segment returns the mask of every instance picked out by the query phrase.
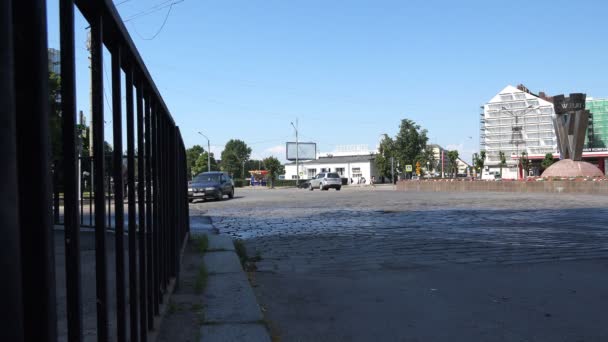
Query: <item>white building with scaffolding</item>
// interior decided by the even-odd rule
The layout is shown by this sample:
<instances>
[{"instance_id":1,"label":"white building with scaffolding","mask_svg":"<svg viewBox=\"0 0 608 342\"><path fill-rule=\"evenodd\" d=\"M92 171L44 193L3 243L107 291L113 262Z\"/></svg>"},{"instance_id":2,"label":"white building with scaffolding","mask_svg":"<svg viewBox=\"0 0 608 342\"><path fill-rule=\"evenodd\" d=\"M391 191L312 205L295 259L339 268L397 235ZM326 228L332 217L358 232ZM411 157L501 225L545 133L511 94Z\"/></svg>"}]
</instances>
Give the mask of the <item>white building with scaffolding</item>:
<instances>
[{"instance_id":1,"label":"white building with scaffolding","mask_svg":"<svg viewBox=\"0 0 608 342\"><path fill-rule=\"evenodd\" d=\"M482 175L482 179L492 179L501 174L501 162L500 153L504 153L506 164L502 168L502 179L519 179L524 175L518 166L521 153L525 151L530 159L542 159L546 153L558 154L557 145L552 119L554 112L553 104L531 93L524 86L514 87L509 85L482 107L483 111L480 115L480 149L486 151L486 159Z\"/></svg>"}]
</instances>

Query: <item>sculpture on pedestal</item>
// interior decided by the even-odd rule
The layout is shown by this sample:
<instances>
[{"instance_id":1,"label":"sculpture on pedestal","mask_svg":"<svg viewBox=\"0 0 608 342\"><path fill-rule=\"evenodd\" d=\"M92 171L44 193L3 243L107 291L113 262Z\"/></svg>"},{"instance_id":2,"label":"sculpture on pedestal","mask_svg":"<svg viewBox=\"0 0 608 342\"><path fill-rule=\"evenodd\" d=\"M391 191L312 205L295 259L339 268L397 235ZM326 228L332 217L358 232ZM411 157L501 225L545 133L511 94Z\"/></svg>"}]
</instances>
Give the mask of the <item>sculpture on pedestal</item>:
<instances>
[{"instance_id":1,"label":"sculpture on pedestal","mask_svg":"<svg viewBox=\"0 0 608 342\"><path fill-rule=\"evenodd\" d=\"M588 110L585 110L585 103L586 95L581 93L575 93L566 98L564 95L558 95L553 97L555 115L553 118L554 127L557 138L557 143L560 154L560 161L552 165L543 172L542 177L600 177L604 175L595 165L582 161L582 155L590 114Z\"/></svg>"}]
</instances>

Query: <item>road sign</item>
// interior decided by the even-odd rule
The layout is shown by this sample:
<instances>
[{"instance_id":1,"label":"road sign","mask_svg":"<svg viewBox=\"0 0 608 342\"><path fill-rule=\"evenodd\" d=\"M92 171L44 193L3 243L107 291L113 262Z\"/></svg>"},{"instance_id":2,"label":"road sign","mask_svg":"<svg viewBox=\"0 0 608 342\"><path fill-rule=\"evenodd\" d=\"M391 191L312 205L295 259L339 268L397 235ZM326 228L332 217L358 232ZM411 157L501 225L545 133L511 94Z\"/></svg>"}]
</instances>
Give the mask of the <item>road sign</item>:
<instances>
[{"instance_id":1,"label":"road sign","mask_svg":"<svg viewBox=\"0 0 608 342\"><path fill-rule=\"evenodd\" d=\"M406 165L405 168L406 172L412 172L413 168L412 169L412 165Z\"/></svg>"}]
</instances>

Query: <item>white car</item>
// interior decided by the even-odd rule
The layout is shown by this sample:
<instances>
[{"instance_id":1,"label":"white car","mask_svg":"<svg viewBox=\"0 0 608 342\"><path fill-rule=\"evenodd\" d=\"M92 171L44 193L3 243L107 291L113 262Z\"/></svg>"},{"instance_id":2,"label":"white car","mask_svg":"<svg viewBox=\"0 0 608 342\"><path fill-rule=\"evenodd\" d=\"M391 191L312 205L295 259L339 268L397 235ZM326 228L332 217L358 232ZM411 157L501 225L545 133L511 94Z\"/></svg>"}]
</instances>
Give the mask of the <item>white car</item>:
<instances>
[{"instance_id":1,"label":"white car","mask_svg":"<svg viewBox=\"0 0 608 342\"><path fill-rule=\"evenodd\" d=\"M329 188L333 188L337 190L337 191L341 190L342 182L340 175L337 173L326 172L324 173L320 173L310 180L310 184L309 188L311 191L315 188L318 188L320 190L328 190Z\"/></svg>"}]
</instances>

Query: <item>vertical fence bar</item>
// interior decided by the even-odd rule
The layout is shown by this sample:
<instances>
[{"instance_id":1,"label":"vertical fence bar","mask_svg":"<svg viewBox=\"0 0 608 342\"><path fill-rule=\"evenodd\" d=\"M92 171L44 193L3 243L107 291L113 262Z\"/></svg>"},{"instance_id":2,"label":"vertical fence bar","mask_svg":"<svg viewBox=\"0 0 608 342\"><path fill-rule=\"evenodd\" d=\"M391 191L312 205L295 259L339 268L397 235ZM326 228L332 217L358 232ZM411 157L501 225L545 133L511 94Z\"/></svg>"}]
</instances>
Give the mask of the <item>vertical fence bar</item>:
<instances>
[{"instance_id":1,"label":"vertical fence bar","mask_svg":"<svg viewBox=\"0 0 608 342\"><path fill-rule=\"evenodd\" d=\"M138 184L138 217L139 239L139 309L140 325L141 341L145 342L147 339L147 277L146 273L147 269L146 260L146 242L145 229L146 223L145 200L144 188L145 176L144 137L143 92L143 83L139 80L136 90L137 118L137 126L138 174L137 178Z\"/></svg>"},{"instance_id":2,"label":"vertical fence bar","mask_svg":"<svg viewBox=\"0 0 608 342\"><path fill-rule=\"evenodd\" d=\"M57 225L61 225L60 218L60 206L59 183L59 170L60 160L52 160L52 176L53 182L52 180L53 198L53 223Z\"/></svg>"},{"instance_id":3,"label":"vertical fence bar","mask_svg":"<svg viewBox=\"0 0 608 342\"><path fill-rule=\"evenodd\" d=\"M113 167L115 218L115 241L116 281L116 296L117 304L116 308L117 330L117 339L119 342L126 341L126 325L127 321L126 316L125 302L126 298L125 289L125 278L124 267L125 263L124 250L124 220L123 167L122 120L122 113L121 102L122 98L121 83L121 47L117 45L112 53L112 93L113 115Z\"/></svg>"},{"instance_id":4,"label":"vertical fence bar","mask_svg":"<svg viewBox=\"0 0 608 342\"><path fill-rule=\"evenodd\" d=\"M159 206L159 197L162 196L163 191L162 184L159 184L158 179L159 170L158 169L158 164L160 160L160 156L158 152L158 132L157 125L158 117L155 104L149 106L151 135L150 137L151 143L150 147L153 158L151 165L151 174L154 191L153 196L153 213L152 217L154 230L152 234L152 244L154 247L153 263L154 273L153 281L154 285L154 313L158 314L159 281L159 277L161 273L158 267L158 260L161 253L162 255L162 249L158 247L158 241L157 237L162 226L159 222L159 217L160 213Z\"/></svg>"},{"instance_id":5,"label":"vertical fence bar","mask_svg":"<svg viewBox=\"0 0 608 342\"><path fill-rule=\"evenodd\" d=\"M177 267L176 263L177 257L176 257L178 238L177 239L178 223L176 212L177 196L176 197L177 185L177 175L176 171L178 151L176 145L176 132L177 128L175 126L171 126L171 137L170 141L171 145L171 164L175 166L171 168L171 182L172 194L170 203L171 217L171 221L173 224L169 227L172 239L171 250L171 257L168 261L171 271L171 276L176 277Z\"/></svg>"},{"instance_id":6,"label":"vertical fence bar","mask_svg":"<svg viewBox=\"0 0 608 342\"><path fill-rule=\"evenodd\" d=\"M130 66L125 73L126 111L127 135L127 178L128 200L128 233L129 255L129 298L130 320L130 339L135 342L138 341L138 313L137 280L137 262L136 231L135 184L135 156L134 152L135 148L134 134L133 81L133 71Z\"/></svg>"},{"instance_id":7,"label":"vertical fence bar","mask_svg":"<svg viewBox=\"0 0 608 342\"><path fill-rule=\"evenodd\" d=\"M112 181L111 177L113 168L112 167L112 159L111 155L106 155L104 150L104 159L106 167L105 173L108 174L103 176L107 178L107 194L106 198L107 202L107 228L112 228L112 223L111 219L112 211L111 203L112 197Z\"/></svg>"},{"instance_id":8,"label":"vertical fence bar","mask_svg":"<svg viewBox=\"0 0 608 342\"><path fill-rule=\"evenodd\" d=\"M49 134L48 69L46 21L46 1L42 0L12 1L13 42L15 101L17 138L18 204L21 239L20 246L21 251L24 337L26 341L56 341L56 305L54 262L54 242L52 229L50 169L49 150L50 143Z\"/></svg>"},{"instance_id":9,"label":"vertical fence bar","mask_svg":"<svg viewBox=\"0 0 608 342\"><path fill-rule=\"evenodd\" d=\"M160 254L159 267L161 270L162 277L160 279L160 285L164 291L166 291L168 274L166 265L167 247L169 238L167 235L167 224L168 226L166 207L169 200L168 195L171 192L165 178L171 167L168 164L168 157L166 149L167 139L167 123L165 113L159 109L157 114L158 118L158 125L160 133L158 143L159 145L157 149L159 154L159 180L162 184L160 189L163 189L163 197L160 202L161 204L162 217L160 234L158 244L164 251Z\"/></svg>"},{"instance_id":10,"label":"vertical fence bar","mask_svg":"<svg viewBox=\"0 0 608 342\"><path fill-rule=\"evenodd\" d=\"M89 171L90 169L89 176L89 202L88 200L89 206L89 227L93 227L93 196L94 190L93 177L94 167L93 156L89 156ZM92 126L90 129L92 135Z\"/></svg>"},{"instance_id":11,"label":"vertical fence bar","mask_svg":"<svg viewBox=\"0 0 608 342\"><path fill-rule=\"evenodd\" d=\"M76 118L76 88L75 65L74 18L74 7L73 0L60 0L61 75L62 79L61 85L63 165L64 201L64 210L66 281L68 334L68 340L76 342L83 340L82 323L82 299L80 257L80 232L78 194L78 182L79 178L78 169Z\"/></svg>"},{"instance_id":12,"label":"vertical fence bar","mask_svg":"<svg viewBox=\"0 0 608 342\"><path fill-rule=\"evenodd\" d=\"M152 330L153 326L155 307L157 306L156 295L156 287L154 284L153 254L152 239L152 235L153 229L156 229L152 222L152 191L158 191L158 189L152 189L151 172L152 163L151 148L151 140L150 99L151 95L146 92L144 112L145 110L145 166L146 188L146 249L148 263L147 264L148 309L148 328Z\"/></svg>"},{"instance_id":13,"label":"vertical fence bar","mask_svg":"<svg viewBox=\"0 0 608 342\"><path fill-rule=\"evenodd\" d=\"M1 1L0 6L0 38L3 48L0 52L0 106L5 114L0 116L0 152L5 162L0 169L0 187L4 192L0 199L0 220L3 224L3 246L0 250L0 260L5 278L0 283L0 293L11 294L6 296L2 306L0 306L0 321L5 322L12 322L0 330L0 341L24 342L24 315L22 296L22 271L20 243L18 170L17 137L15 98L16 93L15 88L14 70L15 66L13 46L13 16L12 1Z\"/></svg>"},{"instance_id":14,"label":"vertical fence bar","mask_svg":"<svg viewBox=\"0 0 608 342\"><path fill-rule=\"evenodd\" d=\"M102 27L103 23L102 14L98 12L90 22L91 27L92 91L93 150L94 160L94 173L95 231L96 268L97 322L97 335L98 341L108 341L108 309L106 240L105 211L105 198L104 145L103 74Z\"/></svg>"},{"instance_id":15,"label":"vertical fence bar","mask_svg":"<svg viewBox=\"0 0 608 342\"><path fill-rule=\"evenodd\" d=\"M80 225L82 226L84 222L84 217L83 219L84 213L84 190L82 172L80 169L78 172L79 190L80 188L79 194L80 212L79 210L80 216ZM79 164L82 165L82 157L79 157Z\"/></svg>"}]
</instances>

